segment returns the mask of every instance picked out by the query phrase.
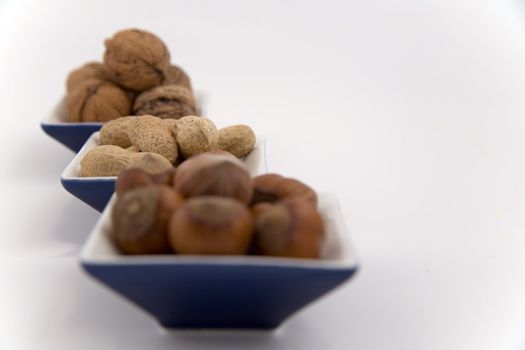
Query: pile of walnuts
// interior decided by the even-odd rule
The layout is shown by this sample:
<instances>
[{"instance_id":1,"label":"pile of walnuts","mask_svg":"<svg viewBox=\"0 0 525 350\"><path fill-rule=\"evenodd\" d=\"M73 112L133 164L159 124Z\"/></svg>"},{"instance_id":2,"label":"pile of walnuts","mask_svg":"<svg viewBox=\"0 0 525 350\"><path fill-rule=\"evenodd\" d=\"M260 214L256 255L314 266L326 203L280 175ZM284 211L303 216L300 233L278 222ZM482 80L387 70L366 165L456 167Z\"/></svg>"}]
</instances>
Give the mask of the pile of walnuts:
<instances>
[{"instance_id":1,"label":"pile of walnuts","mask_svg":"<svg viewBox=\"0 0 525 350\"><path fill-rule=\"evenodd\" d=\"M152 175L140 169L131 169L123 171L118 178L116 185L117 199L112 209L112 223L111 238L123 254L169 254L214 255L241 255L245 254L302 258L320 258L325 232L322 218L317 209L317 197L314 191L302 182L275 174L267 174L251 178L243 163L229 153L218 151L200 154L187 160L179 168Z\"/></svg>"},{"instance_id":2,"label":"pile of walnuts","mask_svg":"<svg viewBox=\"0 0 525 350\"><path fill-rule=\"evenodd\" d=\"M117 32L112 38L105 40L106 49L103 58L103 63L91 62L74 70L69 75L66 83L68 122L106 122L122 116L150 114L162 118L170 118L177 119L183 116L195 114L195 102L189 77L180 67L170 64L170 54L165 44L154 34L139 29L130 29Z\"/></svg>"}]
</instances>

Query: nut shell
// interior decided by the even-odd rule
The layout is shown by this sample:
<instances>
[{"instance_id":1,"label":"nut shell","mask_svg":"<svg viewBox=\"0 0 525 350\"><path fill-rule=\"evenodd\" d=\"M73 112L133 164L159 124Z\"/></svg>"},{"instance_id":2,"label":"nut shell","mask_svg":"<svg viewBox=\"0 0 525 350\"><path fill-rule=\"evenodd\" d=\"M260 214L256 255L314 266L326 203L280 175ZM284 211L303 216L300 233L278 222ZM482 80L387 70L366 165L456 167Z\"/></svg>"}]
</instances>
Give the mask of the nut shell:
<instances>
[{"instance_id":1,"label":"nut shell","mask_svg":"<svg viewBox=\"0 0 525 350\"><path fill-rule=\"evenodd\" d=\"M290 200L276 204L269 208L255 212L255 224L254 249L257 254L273 256L301 258L320 258L324 236L324 223L318 211L308 202L303 199Z\"/></svg>"},{"instance_id":2,"label":"nut shell","mask_svg":"<svg viewBox=\"0 0 525 350\"><path fill-rule=\"evenodd\" d=\"M143 152L150 152L157 153L168 159L171 163L175 162L178 156L178 148L171 131L162 123L161 119L153 116L145 115L137 117L130 130L129 135L131 142L139 148Z\"/></svg>"},{"instance_id":3,"label":"nut shell","mask_svg":"<svg viewBox=\"0 0 525 350\"><path fill-rule=\"evenodd\" d=\"M110 72L112 80L121 86L134 91L143 91L161 84L165 79L166 71L168 70L170 57L169 52L165 44L155 35L146 31L135 29L129 29L117 32L112 38L105 40L106 50L104 54L104 62Z\"/></svg>"},{"instance_id":4,"label":"nut shell","mask_svg":"<svg viewBox=\"0 0 525 350\"><path fill-rule=\"evenodd\" d=\"M80 162L80 176L85 177L112 176L116 176L131 163L131 158L129 152L117 146L111 145L102 145L94 148L87 152Z\"/></svg>"},{"instance_id":5,"label":"nut shell","mask_svg":"<svg viewBox=\"0 0 525 350\"><path fill-rule=\"evenodd\" d=\"M170 65L166 72L165 78L162 84L165 85L180 85L185 87L191 91L192 90L191 81L189 77L183 69L178 66L174 65Z\"/></svg>"},{"instance_id":6,"label":"nut shell","mask_svg":"<svg viewBox=\"0 0 525 350\"><path fill-rule=\"evenodd\" d=\"M256 137L252 129L246 125L235 125L227 127L218 130L218 135L217 148L230 153L239 158L242 158L252 151L255 145Z\"/></svg>"},{"instance_id":7,"label":"nut shell","mask_svg":"<svg viewBox=\"0 0 525 350\"><path fill-rule=\"evenodd\" d=\"M112 237L114 242L121 251L127 254L159 254L172 252L167 235L167 227L170 219L174 211L181 205L182 201L181 197L168 186L150 185L131 190L118 197L117 201L114 206L112 216L113 222Z\"/></svg>"},{"instance_id":8,"label":"nut shell","mask_svg":"<svg viewBox=\"0 0 525 350\"><path fill-rule=\"evenodd\" d=\"M175 252L182 254L198 254L231 255L244 254L248 251L252 236L253 222L247 207L239 201L230 198L213 196L203 196L189 199L173 214L169 226L169 240Z\"/></svg>"},{"instance_id":9,"label":"nut shell","mask_svg":"<svg viewBox=\"0 0 525 350\"><path fill-rule=\"evenodd\" d=\"M229 197L234 198L246 204L250 203L252 196L252 180L246 168L243 163L234 157L228 154L214 153L203 153L187 160L178 167L174 180L174 187L183 197L193 197L205 195L212 195Z\"/></svg>"},{"instance_id":10,"label":"nut shell","mask_svg":"<svg viewBox=\"0 0 525 350\"><path fill-rule=\"evenodd\" d=\"M124 193L136 188L154 184L171 186L173 180L173 176L175 172L175 168L172 168L159 174L151 174L139 168L127 168L120 172L115 184L115 189L118 196L120 196Z\"/></svg>"},{"instance_id":11,"label":"nut shell","mask_svg":"<svg viewBox=\"0 0 525 350\"><path fill-rule=\"evenodd\" d=\"M170 161L163 156L159 154L150 152L141 152L139 153L134 153L130 155L130 163L128 167L133 168L139 168L151 174L156 174L164 172L174 168Z\"/></svg>"},{"instance_id":12,"label":"nut shell","mask_svg":"<svg viewBox=\"0 0 525 350\"><path fill-rule=\"evenodd\" d=\"M217 129L214 123L208 118L193 116L187 116L177 120L177 131L176 138L177 144L182 155L187 158L197 154L214 150L216 148L218 135L217 134Z\"/></svg>"},{"instance_id":13,"label":"nut shell","mask_svg":"<svg viewBox=\"0 0 525 350\"><path fill-rule=\"evenodd\" d=\"M66 86L67 92L71 91L82 82L89 79L96 79L105 81L109 79L109 73L106 67L102 63L96 62L90 62L86 64L71 71L67 79Z\"/></svg>"},{"instance_id":14,"label":"nut shell","mask_svg":"<svg viewBox=\"0 0 525 350\"><path fill-rule=\"evenodd\" d=\"M81 82L68 94L66 104L69 122L105 122L122 116L129 115L131 111L131 102L126 92L113 83L96 79L89 79Z\"/></svg>"},{"instance_id":15,"label":"nut shell","mask_svg":"<svg viewBox=\"0 0 525 350\"><path fill-rule=\"evenodd\" d=\"M277 174L265 174L253 178L253 184L254 192L253 194L252 205L263 202L275 203L282 200L302 198L313 206L317 207L317 195L313 189L307 185L295 179L287 178Z\"/></svg>"},{"instance_id":16,"label":"nut shell","mask_svg":"<svg viewBox=\"0 0 525 350\"><path fill-rule=\"evenodd\" d=\"M133 108L134 115L153 115L163 119L169 118L178 119L184 116L195 114L195 102L191 90L181 85L161 85L145 91L140 94L135 101Z\"/></svg>"},{"instance_id":17,"label":"nut shell","mask_svg":"<svg viewBox=\"0 0 525 350\"><path fill-rule=\"evenodd\" d=\"M128 148L132 146L132 144L129 138L129 131L135 120L136 116L128 116L124 117L121 117L110 121L104 124L100 130L99 139L100 137L100 143L104 145L116 145L123 148Z\"/></svg>"}]
</instances>

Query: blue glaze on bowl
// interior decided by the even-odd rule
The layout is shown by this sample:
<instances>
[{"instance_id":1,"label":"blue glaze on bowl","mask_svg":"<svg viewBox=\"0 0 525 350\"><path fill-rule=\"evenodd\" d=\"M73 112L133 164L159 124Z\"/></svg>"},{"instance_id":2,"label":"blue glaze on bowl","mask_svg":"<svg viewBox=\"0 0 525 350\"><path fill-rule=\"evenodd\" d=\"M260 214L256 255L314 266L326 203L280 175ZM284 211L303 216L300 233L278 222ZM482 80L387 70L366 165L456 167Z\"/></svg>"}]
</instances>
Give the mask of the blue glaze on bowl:
<instances>
[{"instance_id":1,"label":"blue glaze on bowl","mask_svg":"<svg viewBox=\"0 0 525 350\"><path fill-rule=\"evenodd\" d=\"M245 256L187 256L175 255L125 256L116 251L109 237L112 202L108 206L91 234L81 253L81 264L86 272L157 319L160 324L167 328L256 329L272 329L277 327L285 320L299 310L324 295L352 277L358 268L335 196L320 195L320 211L325 220L327 235L322 260Z\"/></svg>"},{"instance_id":2,"label":"blue glaze on bowl","mask_svg":"<svg viewBox=\"0 0 525 350\"><path fill-rule=\"evenodd\" d=\"M92 133L98 131L102 125L101 123L67 123L53 124L42 122L41 126L44 132L64 145L76 153L78 152Z\"/></svg>"},{"instance_id":3,"label":"blue glaze on bowl","mask_svg":"<svg viewBox=\"0 0 525 350\"><path fill-rule=\"evenodd\" d=\"M83 123L79 122L75 123L71 122L67 122L67 116L65 98L54 107L54 108L41 122L41 127L45 133L75 152L78 152L92 134L100 129L103 123Z\"/></svg>"},{"instance_id":4,"label":"blue glaze on bowl","mask_svg":"<svg viewBox=\"0 0 525 350\"><path fill-rule=\"evenodd\" d=\"M115 177L109 177L106 179L100 178L94 179L90 179L90 181L86 181L82 178L78 179L73 179L61 178L61 185L70 193L99 212L103 211L115 190L115 184L116 180Z\"/></svg>"},{"instance_id":5,"label":"blue glaze on bowl","mask_svg":"<svg viewBox=\"0 0 525 350\"><path fill-rule=\"evenodd\" d=\"M80 162L87 152L100 144L98 131L91 135L77 154L64 170L61 176L61 182L63 187L70 193L98 211L102 212L115 190L116 177L80 177ZM257 136L257 138L254 150L242 160L247 167L251 175L253 176L267 173L265 141L262 137Z\"/></svg>"}]
</instances>

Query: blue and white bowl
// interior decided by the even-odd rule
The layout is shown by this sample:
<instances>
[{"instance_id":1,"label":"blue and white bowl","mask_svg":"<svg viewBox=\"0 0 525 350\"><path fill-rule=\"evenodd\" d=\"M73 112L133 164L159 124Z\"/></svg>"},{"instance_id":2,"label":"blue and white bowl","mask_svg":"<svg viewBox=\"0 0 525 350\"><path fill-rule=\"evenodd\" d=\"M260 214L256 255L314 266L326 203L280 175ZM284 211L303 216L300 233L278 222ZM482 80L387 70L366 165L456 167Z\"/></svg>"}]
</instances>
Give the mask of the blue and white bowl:
<instances>
[{"instance_id":1,"label":"blue and white bowl","mask_svg":"<svg viewBox=\"0 0 525 350\"><path fill-rule=\"evenodd\" d=\"M66 190L93 208L100 212L104 209L115 189L116 176L108 177L80 177L80 162L87 152L100 144L99 136L99 132L95 132L88 139L83 146L70 163L66 167L61 176L61 183ZM264 138L258 135L254 149L242 160L247 167L251 175L254 176L267 173L265 142Z\"/></svg>"},{"instance_id":2,"label":"blue and white bowl","mask_svg":"<svg viewBox=\"0 0 525 350\"><path fill-rule=\"evenodd\" d=\"M73 123L67 121L66 100L64 97L53 109L52 111L45 116L41 122L41 126L45 133L63 144L74 152L78 152L90 136L101 128L102 123L89 123L81 122Z\"/></svg>"},{"instance_id":3,"label":"blue and white bowl","mask_svg":"<svg viewBox=\"0 0 525 350\"><path fill-rule=\"evenodd\" d=\"M135 256L123 255L117 251L110 238L112 206L115 196L106 208L81 251L80 262L86 272L157 319L160 324L167 328L192 329L273 329L299 310L350 279L359 268L337 199L332 195L319 195L319 209L326 223L326 237L321 260L247 256L215 256L151 255Z\"/></svg>"}]
</instances>

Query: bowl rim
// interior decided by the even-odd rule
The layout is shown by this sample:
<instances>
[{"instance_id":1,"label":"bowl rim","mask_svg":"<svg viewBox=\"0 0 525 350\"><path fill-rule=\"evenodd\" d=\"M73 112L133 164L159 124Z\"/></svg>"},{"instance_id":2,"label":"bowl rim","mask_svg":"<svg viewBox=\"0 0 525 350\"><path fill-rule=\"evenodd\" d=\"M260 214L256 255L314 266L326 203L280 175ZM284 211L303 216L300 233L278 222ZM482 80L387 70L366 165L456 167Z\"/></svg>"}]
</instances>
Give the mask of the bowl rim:
<instances>
[{"instance_id":1,"label":"bowl rim","mask_svg":"<svg viewBox=\"0 0 525 350\"><path fill-rule=\"evenodd\" d=\"M85 242L79 255L79 260L83 266L150 266L154 265L171 266L210 265L226 267L264 267L333 270L357 270L359 265L357 256L344 219L340 205L335 195L330 193L319 193L319 209L327 225L327 238L324 245L333 244L339 244L338 248L341 256L339 259L308 259L273 257L251 256L234 256L174 255L125 255L118 252L111 242L108 233L110 225L113 205L116 200L116 193L111 198ZM97 248L104 249L104 245L112 251L100 253ZM328 243L329 237L333 233L332 241Z\"/></svg>"},{"instance_id":2,"label":"bowl rim","mask_svg":"<svg viewBox=\"0 0 525 350\"><path fill-rule=\"evenodd\" d=\"M99 182L116 181L117 176L89 177L83 177L79 176L80 162L86 153L93 148L101 144L99 137L100 131L96 131L89 137L81 148L63 171L60 177L61 181L74 182ZM251 176L268 172L266 153L266 141L264 137L260 135L256 135L256 142L253 150L260 150L260 160L256 167L250 170Z\"/></svg>"}]
</instances>

